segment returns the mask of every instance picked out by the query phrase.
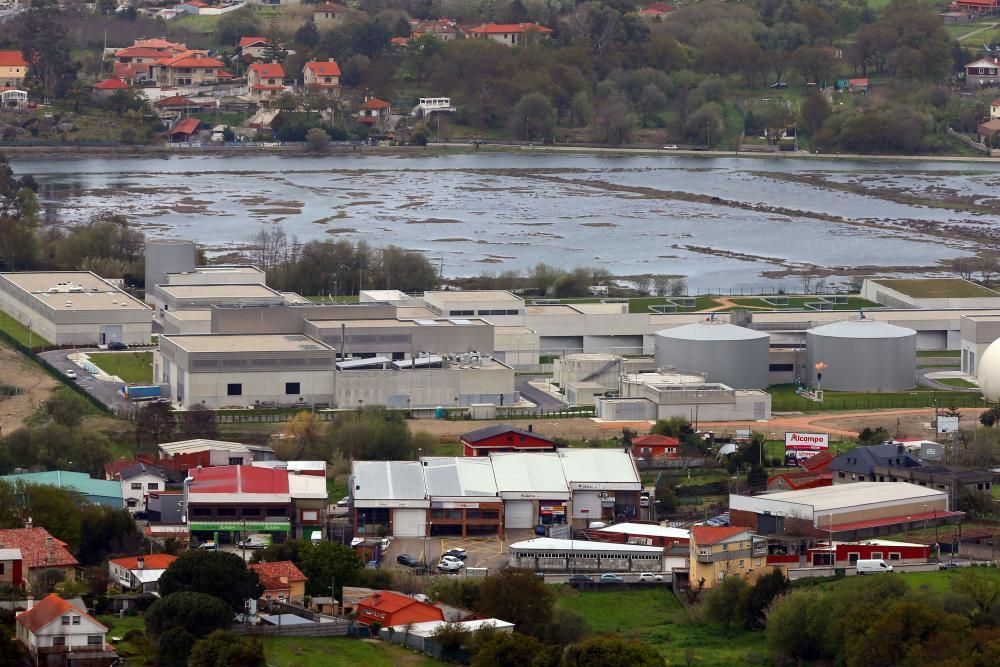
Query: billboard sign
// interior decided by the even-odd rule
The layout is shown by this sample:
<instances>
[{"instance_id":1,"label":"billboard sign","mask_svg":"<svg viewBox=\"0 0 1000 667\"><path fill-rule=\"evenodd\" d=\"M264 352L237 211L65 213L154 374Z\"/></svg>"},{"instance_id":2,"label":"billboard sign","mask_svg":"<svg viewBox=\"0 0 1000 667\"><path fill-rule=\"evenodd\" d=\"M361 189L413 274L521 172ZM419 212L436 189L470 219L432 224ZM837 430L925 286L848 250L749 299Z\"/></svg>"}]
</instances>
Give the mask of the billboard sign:
<instances>
[{"instance_id":1,"label":"billboard sign","mask_svg":"<svg viewBox=\"0 0 1000 667\"><path fill-rule=\"evenodd\" d=\"M940 434L953 433L958 432L958 427L959 417L951 416L938 416L936 420L937 422L937 432Z\"/></svg>"},{"instance_id":2,"label":"billboard sign","mask_svg":"<svg viewBox=\"0 0 1000 667\"><path fill-rule=\"evenodd\" d=\"M829 435L824 433L815 433L785 432L785 448L786 452L805 452L816 453L820 451L825 451L829 449Z\"/></svg>"}]
</instances>

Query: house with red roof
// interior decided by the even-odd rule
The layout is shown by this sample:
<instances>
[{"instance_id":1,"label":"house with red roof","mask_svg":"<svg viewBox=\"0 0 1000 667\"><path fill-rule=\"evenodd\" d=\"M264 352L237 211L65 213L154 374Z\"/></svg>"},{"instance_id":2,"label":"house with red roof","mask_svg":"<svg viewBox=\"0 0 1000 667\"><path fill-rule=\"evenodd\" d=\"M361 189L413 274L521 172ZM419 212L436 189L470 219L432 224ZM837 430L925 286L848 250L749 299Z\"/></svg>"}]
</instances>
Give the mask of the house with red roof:
<instances>
[{"instance_id":1,"label":"house with red roof","mask_svg":"<svg viewBox=\"0 0 1000 667\"><path fill-rule=\"evenodd\" d=\"M177 560L176 556L165 554L149 554L108 560L110 580L125 590L144 592L158 592L158 580L170 565Z\"/></svg>"},{"instance_id":2,"label":"house with red roof","mask_svg":"<svg viewBox=\"0 0 1000 667\"><path fill-rule=\"evenodd\" d=\"M250 564L249 568L257 573L264 590L260 599L269 600L289 601L301 605L304 601L307 578L292 561L278 561L276 562L265 562Z\"/></svg>"},{"instance_id":3,"label":"house with red roof","mask_svg":"<svg viewBox=\"0 0 1000 667\"><path fill-rule=\"evenodd\" d=\"M635 437L632 442L632 447L633 455L637 457L646 459L657 458L678 458L680 451L681 442L675 437L656 434L648 434L641 436Z\"/></svg>"},{"instance_id":4,"label":"house with red roof","mask_svg":"<svg viewBox=\"0 0 1000 667\"><path fill-rule=\"evenodd\" d=\"M169 132L170 140L173 143L189 142L192 138L197 133L201 126L201 121L197 118L185 118L177 122Z\"/></svg>"},{"instance_id":5,"label":"house with red roof","mask_svg":"<svg viewBox=\"0 0 1000 667\"><path fill-rule=\"evenodd\" d=\"M238 48L240 55L246 60L257 60L264 59L271 45L271 41L268 37L254 36L245 36L240 38Z\"/></svg>"},{"instance_id":6,"label":"house with red roof","mask_svg":"<svg viewBox=\"0 0 1000 667\"><path fill-rule=\"evenodd\" d=\"M249 96L258 101L265 101L273 99L282 94L285 90L284 81L285 74L281 63L254 63L248 70L247 77Z\"/></svg>"},{"instance_id":7,"label":"house with red roof","mask_svg":"<svg viewBox=\"0 0 1000 667\"><path fill-rule=\"evenodd\" d=\"M411 38L417 38L427 36L433 37L443 41L451 41L464 38L464 34L455 20L448 18L440 18L426 21L415 20L411 20Z\"/></svg>"},{"instance_id":8,"label":"house with red roof","mask_svg":"<svg viewBox=\"0 0 1000 667\"><path fill-rule=\"evenodd\" d=\"M95 667L109 667L119 659L117 654L106 641L107 628L85 611L54 594L50 594L16 617L16 637L30 653L33 664L48 667L78 666Z\"/></svg>"},{"instance_id":9,"label":"house with red roof","mask_svg":"<svg viewBox=\"0 0 1000 667\"><path fill-rule=\"evenodd\" d=\"M129 90L129 85L120 79L114 78L109 78L95 83L92 87L92 97L95 99L103 99L111 96L118 91Z\"/></svg>"},{"instance_id":10,"label":"house with red roof","mask_svg":"<svg viewBox=\"0 0 1000 667\"><path fill-rule=\"evenodd\" d=\"M47 570L58 570L66 581L75 581L78 562L67 549L65 543L53 537L43 528L30 526L22 529L0 529L0 549L15 549L20 551L22 562L22 575L27 589L31 590L33 582Z\"/></svg>"},{"instance_id":11,"label":"house with red roof","mask_svg":"<svg viewBox=\"0 0 1000 667\"><path fill-rule=\"evenodd\" d=\"M23 88L23 83L27 73L28 65L21 51L13 50L0 50L0 87Z\"/></svg>"},{"instance_id":12,"label":"house with red roof","mask_svg":"<svg viewBox=\"0 0 1000 667\"><path fill-rule=\"evenodd\" d=\"M154 62L188 51L186 45L161 39L147 39L145 40L135 40L131 46L117 49L114 56L113 77L130 82L150 79L150 66Z\"/></svg>"},{"instance_id":13,"label":"house with red roof","mask_svg":"<svg viewBox=\"0 0 1000 667\"><path fill-rule=\"evenodd\" d=\"M645 7L639 11L640 16L645 20L653 22L661 22L666 15L676 10L676 7L663 2L655 2Z\"/></svg>"},{"instance_id":14,"label":"house with red roof","mask_svg":"<svg viewBox=\"0 0 1000 667\"><path fill-rule=\"evenodd\" d=\"M444 614L441 608L415 599L409 596L390 591L378 591L358 602L355 608L356 622L362 625L370 626L376 623L383 627L387 627L427 621L444 621Z\"/></svg>"},{"instance_id":15,"label":"house with red roof","mask_svg":"<svg viewBox=\"0 0 1000 667\"><path fill-rule=\"evenodd\" d=\"M364 101L360 106L356 115L358 122L372 127L376 126L383 127L388 120L391 113L391 107L389 102L373 97L366 97Z\"/></svg>"},{"instance_id":16,"label":"house with red roof","mask_svg":"<svg viewBox=\"0 0 1000 667\"><path fill-rule=\"evenodd\" d=\"M834 458L827 450L809 457L796 459L799 467L798 469L780 473L769 478L767 487L768 491L787 491L814 488L833 485L833 474L829 467Z\"/></svg>"},{"instance_id":17,"label":"house with red roof","mask_svg":"<svg viewBox=\"0 0 1000 667\"><path fill-rule=\"evenodd\" d=\"M550 37L554 30L535 23L528 22L526 23L503 24L489 23L469 29L467 33L474 38L489 39L497 43L510 47L528 45L542 39L546 39Z\"/></svg>"},{"instance_id":18,"label":"house with red roof","mask_svg":"<svg viewBox=\"0 0 1000 667\"><path fill-rule=\"evenodd\" d=\"M341 71L338 64L332 59L325 61L310 61L305 64L303 68L303 83L306 88L321 90L332 90L338 88L340 84L339 79L341 75Z\"/></svg>"},{"instance_id":19,"label":"house with red roof","mask_svg":"<svg viewBox=\"0 0 1000 667\"><path fill-rule=\"evenodd\" d=\"M533 431L531 427L526 430L502 424L497 424L460 435L460 441L463 447L463 456L472 457L484 457L494 453L521 452L551 452L556 450L556 445L554 441Z\"/></svg>"},{"instance_id":20,"label":"house with red roof","mask_svg":"<svg viewBox=\"0 0 1000 667\"><path fill-rule=\"evenodd\" d=\"M313 18L314 22L318 28L323 29L329 28L343 22L349 11L348 7L329 2L315 6L313 13Z\"/></svg>"},{"instance_id":21,"label":"house with red roof","mask_svg":"<svg viewBox=\"0 0 1000 667\"><path fill-rule=\"evenodd\" d=\"M752 582L761 575L769 573L774 567L767 564L767 539L754 534L750 529L739 526L716 527L704 525L695 525L690 530L689 553L689 584L696 587L704 580L704 587L709 589L727 576L739 576Z\"/></svg>"},{"instance_id":22,"label":"house with red roof","mask_svg":"<svg viewBox=\"0 0 1000 667\"><path fill-rule=\"evenodd\" d=\"M150 76L160 87L172 87L192 85L213 84L232 77L224 70L225 64L220 60L209 57L202 51L186 51L178 54L162 58L150 64L149 68Z\"/></svg>"},{"instance_id":23,"label":"house with red roof","mask_svg":"<svg viewBox=\"0 0 1000 667\"><path fill-rule=\"evenodd\" d=\"M972 14L976 14L995 13L1000 6L997 0L954 0L949 7L950 11Z\"/></svg>"}]
</instances>

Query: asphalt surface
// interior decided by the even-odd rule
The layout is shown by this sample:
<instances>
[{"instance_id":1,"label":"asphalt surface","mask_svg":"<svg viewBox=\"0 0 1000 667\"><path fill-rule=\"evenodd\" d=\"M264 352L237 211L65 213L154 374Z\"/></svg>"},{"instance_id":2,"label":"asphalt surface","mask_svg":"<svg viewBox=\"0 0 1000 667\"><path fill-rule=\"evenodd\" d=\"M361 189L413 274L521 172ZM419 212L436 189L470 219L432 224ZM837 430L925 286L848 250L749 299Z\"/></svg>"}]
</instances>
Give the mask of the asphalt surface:
<instances>
[{"instance_id":1,"label":"asphalt surface","mask_svg":"<svg viewBox=\"0 0 1000 667\"><path fill-rule=\"evenodd\" d=\"M535 404L541 410L552 411L561 410L567 407L567 404L536 388L531 386L529 382L545 378L541 376L536 377L532 376L520 376L515 376L515 389L527 400Z\"/></svg>"},{"instance_id":2,"label":"asphalt surface","mask_svg":"<svg viewBox=\"0 0 1000 667\"><path fill-rule=\"evenodd\" d=\"M56 350L43 352L39 355L49 363L61 371L72 370L77 373L76 384L111 410L117 412L134 410L136 406L121 395L119 383L98 380L68 358L70 354L85 352L104 353L108 351L97 348L78 348L74 349ZM135 350L131 349L121 353L126 354Z\"/></svg>"}]
</instances>

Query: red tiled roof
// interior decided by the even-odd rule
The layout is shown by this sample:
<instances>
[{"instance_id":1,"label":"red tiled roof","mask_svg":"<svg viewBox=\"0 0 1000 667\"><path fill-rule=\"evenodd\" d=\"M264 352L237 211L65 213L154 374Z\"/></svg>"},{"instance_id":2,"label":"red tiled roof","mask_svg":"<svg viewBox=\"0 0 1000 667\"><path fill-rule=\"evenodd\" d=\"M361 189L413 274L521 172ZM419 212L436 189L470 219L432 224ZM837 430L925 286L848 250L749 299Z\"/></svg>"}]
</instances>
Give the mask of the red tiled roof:
<instances>
[{"instance_id":1,"label":"red tiled roof","mask_svg":"<svg viewBox=\"0 0 1000 667\"><path fill-rule=\"evenodd\" d=\"M264 562L249 565L250 569L257 573L266 590L281 590L290 588L290 584L294 582L306 581L307 577L290 561L279 561L277 562Z\"/></svg>"},{"instance_id":2,"label":"red tiled roof","mask_svg":"<svg viewBox=\"0 0 1000 667\"><path fill-rule=\"evenodd\" d=\"M250 66L249 71L255 72L260 78L264 79L268 78L283 79L285 75L282 65L278 63L256 63Z\"/></svg>"},{"instance_id":3,"label":"red tiled roof","mask_svg":"<svg viewBox=\"0 0 1000 667\"><path fill-rule=\"evenodd\" d=\"M221 69L217 71L216 76L221 79L222 78L234 78L234 75L225 70Z\"/></svg>"},{"instance_id":4,"label":"red tiled roof","mask_svg":"<svg viewBox=\"0 0 1000 667\"><path fill-rule=\"evenodd\" d=\"M383 100L376 98L372 98L366 101L359 107L362 109L371 109L373 110L386 109L390 107L389 103Z\"/></svg>"},{"instance_id":5,"label":"red tiled roof","mask_svg":"<svg viewBox=\"0 0 1000 667\"><path fill-rule=\"evenodd\" d=\"M0 66L5 67L27 67L27 63L25 60L21 51L11 50L7 50L5 51L0 51Z\"/></svg>"},{"instance_id":6,"label":"red tiled roof","mask_svg":"<svg viewBox=\"0 0 1000 667\"><path fill-rule=\"evenodd\" d=\"M318 76L340 76L341 72L339 65L335 62L310 61L306 63L305 68L308 69Z\"/></svg>"},{"instance_id":7,"label":"red tiled roof","mask_svg":"<svg viewBox=\"0 0 1000 667\"><path fill-rule=\"evenodd\" d=\"M691 531L692 541L697 544L703 546L718 543L741 533L749 532L749 529L738 526L719 527L707 526L692 526Z\"/></svg>"},{"instance_id":8,"label":"red tiled roof","mask_svg":"<svg viewBox=\"0 0 1000 667\"><path fill-rule=\"evenodd\" d=\"M995 99L990 103L992 107L993 106L1000 106L1000 99Z\"/></svg>"},{"instance_id":9,"label":"red tiled roof","mask_svg":"<svg viewBox=\"0 0 1000 667\"><path fill-rule=\"evenodd\" d=\"M200 120L196 118L188 118L180 121L170 132L170 134L185 134L190 135L197 131L200 124Z\"/></svg>"},{"instance_id":10,"label":"red tiled roof","mask_svg":"<svg viewBox=\"0 0 1000 667\"><path fill-rule=\"evenodd\" d=\"M270 43L269 39L265 37L245 36L240 38L239 47L242 48L255 45L259 43L266 45Z\"/></svg>"},{"instance_id":11,"label":"red tiled roof","mask_svg":"<svg viewBox=\"0 0 1000 667\"><path fill-rule=\"evenodd\" d=\"M633 439L633 446L679 446L680 443L678 439L674 437L657 434L647 434Z\"/></svg>"},{"instance_id":12,"label":"red tiled roof","mask_svg":"<svg viewBox=\"0 0 1000 667\"><path fill-rule=\"evenodd\" d=\"M835 457L827 451L802 459L798 462L800 466L806 470L815 472L827 468Z\"/></svg>"},{"instance_id":13,"label":"red tiled roof","mask_svg":"<svg viewBox=\"0 0 1000 667\"><path fill-rule=\"evenodd\" d=\"M347 12L348 10L346 7L332 3L328 2L318 6L314 10L314 12L329 12L338 13Z\"/></svg>"},{"instance_id":14,"label":"red tiled roof","mask_svg":"<svg viewBox=\"0 0 1000 667\"><path fill-rule=\"evenodd\" d=\"M799 490L832 485L832 472L823 470L819 471L812 471L804 470L778 474L768 479L769 486L778 479L783 479L790 490Z\"/></svg>"},{"instance_id":15,"label":"red tiled roof","mask_svg":"<svg viewBox=\"0 0 1000 667\"><path fill-rule=\"evenodd\" d=\"M200 67L207 68L216 67L220 68L224 66L223 62L217 59L207 57L203 51L185 51L185 52L171 56L158 60L155 64L166 67Z\"/></svg>"},{"instance_id":16,"label":"red tiled roof","mask_svg":"<svg viewBox=\"0 0 1000 667\"><path fill-rule=\"evenodd\" d=\"M391 45L400 46L406 46L409 42L409 37L393 37L389 40Z\"/></svg>"},{"instance_id":17,"label":"red tiled roof","mask_svg":"<svg viewBox=\"0 0 1000 667\"><path fill-rule=\"evenodd\" d=\"M175 43L164 39L156 38L150 39L138 39L134 40L132 47L148 48L155 49L176 49L180 51L186 50L186 45L182 43Z\"/></svg>"},{"instance_id":18,"label":"red tiled roof","mask_svg":"<svg viewBox=\"0 0 1000 667\"><path fill-rule=\"evenodd\" d=\"M970 5L991 7L996 6L998 0L956 0L955 4L959 6L964 5Z\"/></svg>"},{"instance_id":19,"label":"red tiled roof","mask_svg":"<svg viewBox=\"0 0 1000 667\"><path fill-rule=\"evenodd\" d=\"M0 548L15 548L21 550L24 566L28 568L73 566L79 563L66 548L65 543L52 537L45 528L36 527L32 528L10 529L0 530ZM50 551L53 558L47 558Z\"/></svg>"},{"instance_id":20,"label":"red tiled roof","mask_svg":"<svg viewBox=\"0 0 1000 667\"><path fill-rule=\"evenodd\" d=\"M115 58L130 57L161 58L165 55L162 50L158 49L135 47L126 47L118 50L115 54Z\"/></svg>"},{"instance_id":21,"label":"red tiled roof","mask_svg":"<svg viewBox=\"0 0 1000 667\"><path fill-rule=\"evenodd\" d=\"M139 73L148 74L150 65L149 63L127 63L115 62L113 66L113 75L117 78L133 80Z\"/></svg>"},{"instance_id":22,"label":"red tiled roof","mask_svg":"<svg viewBox=\"0 0 1000 667\"><path fill-rule=\"evenodd\" d=\"M285 494L289 493L288 475L286 470L273 469L251 466L237 466L233 465L196 469L191 471L190 491L197 493L238 493Z\"/></svg>"},{"instance_id":23,"label":"red tiled roof","mask_svg":"<svg viewBox=\"0 0 1000 667\"><path fill-rule=\"evenodd\" d=\"M84 611L80 610L67 601L52 593L37 603L30 609L22 612L16 616L17 623L28 629L31 633L36 633L69 611L74 611L100 626L105 632L109 629Z\"/></svg>"},{"instance_id":24,"label":"red tiled roof","mask_svg":"<svg viewBox=\"0 0 1000 667\"><path fill-rule=\"evenodd\" d=\"M120 79L107 79L94 84L93 88L97 90L120 90L127 89L129 85Z\"/></svg>"},{"instance_id":25,"label":"red tiled roof","mask_svg":"<svg viewBox=\"0 0 1000 667\"><path fill-rule=\"evenodd\" d=\"M528 32L549 33L555 32L552 29L533 23L498 24L489 23L470 29L468 32L475 34L495 34L518 33Z\"/></svg>"},{"instance_id":26,"label":"red tiled roof","mask_svg":"<svg viewBox=\"0 0 1000 667\"><path fill-rule=\"evenodd\" d=\"M170 564L177 560L176 556L165 554L150 554L148 555L143 555L144 562L143 569L150 570L164 570L168 568ZM109 560L109 562L129 570L138 570L138 556Z\"/></svg>"},{"instance_id":27,"label":"red tiled roof","mask_svg":"<svg viewBox=\"0 0 1000 667\"><path fill-rule=\"evenodd\" d=\"M206 8L210 6L206 3L199 0L185 0L182 4L198 8Z\"/></svg>"}]
</instances>

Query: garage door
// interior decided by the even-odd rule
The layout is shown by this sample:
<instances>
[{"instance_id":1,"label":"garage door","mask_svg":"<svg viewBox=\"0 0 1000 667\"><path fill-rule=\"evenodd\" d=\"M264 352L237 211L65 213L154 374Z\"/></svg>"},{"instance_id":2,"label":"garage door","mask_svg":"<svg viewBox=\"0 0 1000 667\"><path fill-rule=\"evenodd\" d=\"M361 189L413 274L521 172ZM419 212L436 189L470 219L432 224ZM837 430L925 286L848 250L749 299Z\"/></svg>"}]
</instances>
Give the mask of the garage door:
<instances>
[{"instance_id":1,"label":"garage door","mask_svg":"<svg viewBox=\"0 0 1000 667\"><path fill-rule=\"evenodd\" d=\"M416 537L423 536L424 527L426 516L426 510L420 509L396 509L393 513L393 534L397 537Z\"/></svg>"},{"instance_id":2,"label":"garage door","mask_svg":"<svg viewBox=\"0 0 1000 667\"><path fill-rule=\"evenodd\" d=\"M107 344L113 342L122 342L123 333L123 329L122 325L101 325L100 330L100 344Z\"/></svg>"},{"instance_id":3,"label":"garage door","mask_svg":"<svg viewBox=\"0 0 1000 667\"><path fill-rule=\"evenodd\" d=\"M512 500L504 503L504 523L507 528L532 528L535 524L535 518L534 505L533 501L519 500Z\"/></svg>"},{"instance_id":4,"label":"garage door","mask_svg":"<svg viewBox=\"0 0 1000 667\"><path fill-rule=\"evenodd\" d=\"M947 332L943 331L927 331L923 332L918 332L916 341L918 350L942 350L947 349Z\"/></svg>"},{"instance_id":5,"label":"garage door","mask_svg":"<svg viewBox=\"0 0 1000 667\"><path fill-rule=\"evenodd\" d=\"M573 518L589 519L597 521L602 517L602 500L599 492L575 492L573 496Z\"/></svg>"}]
</instances>

